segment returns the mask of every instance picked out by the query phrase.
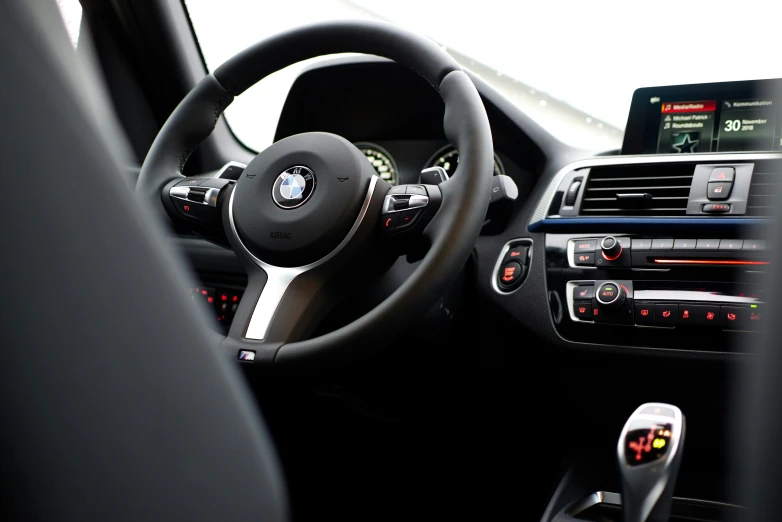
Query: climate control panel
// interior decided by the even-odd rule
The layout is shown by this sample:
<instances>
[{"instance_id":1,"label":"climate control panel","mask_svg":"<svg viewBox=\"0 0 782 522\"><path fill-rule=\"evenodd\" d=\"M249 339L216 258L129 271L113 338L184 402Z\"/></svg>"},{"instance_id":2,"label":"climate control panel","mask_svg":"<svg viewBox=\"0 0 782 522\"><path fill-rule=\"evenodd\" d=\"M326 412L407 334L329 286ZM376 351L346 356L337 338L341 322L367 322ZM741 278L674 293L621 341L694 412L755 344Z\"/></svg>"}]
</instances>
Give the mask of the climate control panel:
<instances>
[{"instance_id":1,"label":"climate control panel","mask_svg":"<svg viewBox=\"0 0 782 522\"><path fill-rule=\"evenodd\" d=\"M719 353L742 352L748 344L744 339L763 328L767 295L766 274L772 267L769 245L764 241L755 239L762 230L731 227L642 227L644 232L594 233L573 231L559 234L545 234L545 269L551 321L558 335L566 341L596 346L610 345L622 349L680 350ZM677 236L664 236L675 231Z\"/></svg>"},{"instance_id":2,"label":"climate control panel","mask_svg":"<svg viewBox=\"0 0 782 522\"><path fill-rule=\"evenodd\" d=\"M680 326L713 327L732 330L749 331L759 330L763 323L764 306L757 296L736 296L701 290L635 290L632 281L586 281L580 280L567 282L569 308L572 320L578 322L605 323L668 328Z\"/></svg>"},{"instance_id":3,"label":"climate control panel","mask_svg":"<svg viewBox=\"0 0 782 522\"><path fill-rule=\"evenodd\" d=\"M633 282L628 280L572 281L568 283L569 299L572 303L570 307L575 320L591 321L603 323L620 324L633 324L633 303L634 299Z\"/></svg>"}]
</instances>

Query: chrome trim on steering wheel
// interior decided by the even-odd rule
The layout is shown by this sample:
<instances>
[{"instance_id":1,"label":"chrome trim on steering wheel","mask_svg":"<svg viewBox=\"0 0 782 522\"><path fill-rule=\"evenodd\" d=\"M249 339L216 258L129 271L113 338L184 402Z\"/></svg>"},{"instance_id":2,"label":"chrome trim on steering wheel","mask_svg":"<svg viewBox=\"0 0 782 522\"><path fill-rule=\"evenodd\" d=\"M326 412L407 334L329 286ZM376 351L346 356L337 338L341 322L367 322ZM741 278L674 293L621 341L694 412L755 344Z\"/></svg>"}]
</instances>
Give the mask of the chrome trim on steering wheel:
<instances>
[{"instance_id":1,"label":"chrome trim on steering wheel","mask_svg":"<svg viewBox=\"0 0 782 522\"><path fill-rule=\"evenodd\" d=\"M282 298L290 283L299 275L321 265L332 258L343 249L356 233L366 214L374 193L379 177L374 174L371 179L367 193L357 218L353 225L345 237L335 249L321 259L307 265L296 267L279 267L264 262L251 253L241 240L238 234L234 221L233 206L235 191L231 195L228 208L230 228L237 243L243 251L255 264L266 272L268 278L249 321L244 337L250 340L263 341L266 337L271 322Z\"/></svg>"}]
</instances>

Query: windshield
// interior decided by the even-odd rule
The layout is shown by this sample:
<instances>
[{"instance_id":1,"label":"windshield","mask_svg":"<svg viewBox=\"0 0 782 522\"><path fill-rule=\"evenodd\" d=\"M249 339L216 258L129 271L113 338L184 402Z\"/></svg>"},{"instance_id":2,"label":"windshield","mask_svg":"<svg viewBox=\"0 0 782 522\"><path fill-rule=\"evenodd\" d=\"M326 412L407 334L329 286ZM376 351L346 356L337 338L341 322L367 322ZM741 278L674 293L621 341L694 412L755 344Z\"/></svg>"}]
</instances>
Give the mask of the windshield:
<instances>
[{"instance_id":1,"label":"windshield","mask_svg":"<svg viewBox=\"0 0 782 522\"><path fill-rule=\"evenodd\" d=\"M780 77L780 67L772 57L777 45L773 16L753 16L751 28L730 25L752 10L751 1L723 9L712 3L681 16L678 4L635 2L514 2L498 0L459 3L452 0L295 0L273 3L248 0L184 0L209 71L244 48L274 33L309 23L339 19L386 20L428 36L446 48L464 67L478 74L560 140L584 149L605 150L620 148L633 91L638 87ZM236 136L252 149L261 150L271 144L279 115L290 86L306 63L300 63L269 77L238 98L225 114ZM758 15L769 4L757 3Z\"/></svg>"}]
</instances>

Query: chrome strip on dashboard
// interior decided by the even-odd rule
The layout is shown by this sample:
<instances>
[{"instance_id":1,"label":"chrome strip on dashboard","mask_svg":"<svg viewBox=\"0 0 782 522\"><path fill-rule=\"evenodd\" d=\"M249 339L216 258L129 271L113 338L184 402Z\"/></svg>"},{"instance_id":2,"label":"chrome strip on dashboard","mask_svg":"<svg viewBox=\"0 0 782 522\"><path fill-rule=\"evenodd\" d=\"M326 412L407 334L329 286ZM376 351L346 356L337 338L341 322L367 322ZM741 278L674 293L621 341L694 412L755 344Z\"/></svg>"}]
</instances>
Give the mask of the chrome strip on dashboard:
<instances>
[{"instance_id":1,"label":"chrome strip on dashboard","mask_svg":"<svg viewBox=\"0 0 782 522\"><path fill-rule=\"evenodd\" d=\"M248 339L261 341L265 339L268 328L289 285L297 276L321 265L331 259L344 248L353 237L363 221L372 199L378 180L378 176L372 176L366 196L356 220L347 234L337 247L324 257L310 264L297 267L280 267L266 263L253 255L241 240L236 229L233 212L234 191L231 195L228 208L230 229L237 243L251 260L266 273L268 278L250 318L244 337Z\"/></svg>"},{"instance_id":2,"label":"chrome strip on dashboard","mask_svg":"<svg viewBox=\"0 0 782 522\"><path fill-rule=\"evenodd\" d=\"M603 166L612 166L646 164L679 163L719 163L747 161L777 160L782 158L782 154L776 153L704 153L691 155L685 158L680 155L636 155L597 157L578 161L568 164L558 171L549 184L539 202L528 224L530 226L546 218L547 212L554 198L557 189L567 174L575 170L592 167Z\"/></svg>"},{"instance_id":3,"label":"chrome strip on dashboard","mask_svg":"<svg viewBox=\"0 0 782 522\"><path fill-rule=\"evenodd\" d=\"M712 302L729 305L730 304L758 304L762 302L757 298L724 295L707 292L678 290L634 290L634 300L673 301L698 302Z\"/></svg>"}]
</instances>

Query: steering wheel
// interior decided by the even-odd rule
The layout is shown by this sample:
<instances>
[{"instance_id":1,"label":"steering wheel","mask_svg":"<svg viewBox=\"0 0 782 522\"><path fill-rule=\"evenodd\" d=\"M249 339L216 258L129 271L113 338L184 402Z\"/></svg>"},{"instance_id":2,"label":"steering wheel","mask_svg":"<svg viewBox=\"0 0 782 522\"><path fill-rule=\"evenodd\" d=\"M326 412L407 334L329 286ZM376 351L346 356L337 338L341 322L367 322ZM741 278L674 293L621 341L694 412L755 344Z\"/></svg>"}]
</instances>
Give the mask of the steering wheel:
<instances>
[{"instance_id":1,"label":"steering wheel","mask_svg":"<svg viewBox=\"0 0 782 522\"><path fill-rule=\"evenodd\" d=\"M257 364L317 368L346 361L380 347L436 304L468 259L480 231L489 205L493 164L493 147L487 115L475 86L452 57L430 40L386 23L340 22L301 27L259 42L235 56L198 83L173 112L157 136L142 166L136 190L146 201L196 230L221 230L248 273L248 285L227 335L217 341L229 357ZM314 131L282 139L255 156L235 181L221 177L208 179L186 178L181 173L190 154L212 131L221 114L234 98L268 75L288 65L320 55L348 52L379 55L414 70L439 92L445 104L444 131L461 158L454 176L439 185L391 185L380 179L362 153L345 138L332 134ZM390 266L389 260L413 251L424 257L410 277L379 305L355 321L319 337L307 338L326 313L346 294L346 289L364 286L376 268Z\"/></svg>"}]
</instances>

